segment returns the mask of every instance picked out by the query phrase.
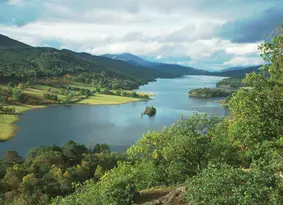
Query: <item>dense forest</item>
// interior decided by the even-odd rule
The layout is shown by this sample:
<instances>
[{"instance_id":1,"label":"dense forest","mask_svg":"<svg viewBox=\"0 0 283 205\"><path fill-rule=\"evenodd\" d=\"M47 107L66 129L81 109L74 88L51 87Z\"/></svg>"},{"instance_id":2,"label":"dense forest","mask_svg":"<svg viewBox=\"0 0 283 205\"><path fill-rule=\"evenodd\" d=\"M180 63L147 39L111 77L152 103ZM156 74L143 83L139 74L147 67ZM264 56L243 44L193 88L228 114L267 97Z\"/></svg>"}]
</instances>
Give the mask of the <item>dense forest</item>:
<instances>
[{"instance_id":1,"label":"dense forest","mask_svg":"<svg viewBox=\"0 0 283 205\"><path fill-rule=\"evenodd\" d=\"M76 185L84 182L89 179L98 181L104 173L117 165L118 161L123 161L127 158L121 154L110 152L109 146L105 144L98 144L92 147L88 148L83 145L78 144L72 141L70 141L61 147L56 146L44 147L30 150L25 160L15 151L9 151L5 154L0 162L0 176L1 180L0 185L0 204L16 204L20 205L29 204L49 204L51 197L64 196L74 192Z\"/></svg>"},{"instance_id":2,"label":"dense forest","mask_svg":"<svg viewBox=\"0 0 283 205\"><path fill-rule=\"evenodd\" d=\"M225 89L215 88L198 88L189 91L189 97L206 98L223 97L227 97L232 94L233 91Z\"/></svg>"},{"instance_id":3,"label":"dense forest","mask_svg":"<svg viewBox=\"0 0 283 205\"><path fill-rule=\"evenodd\" d=\"M222 80L218 82L217 82L216 86L220 88L228 88L235 89L246 86L242 83L242 78L226 78Z\"/></svg>"},{"instance_id":4,"label":"dense forest","mask_svg":"<svg viewBox=\"0 0 283 205\"><path fill-rule=\"evenodd\" d=\"M251 73L244 78L243 83L252 89L240 89L234 93L229 103L230 116L224 118L206 114L196 114L188 118L183 117L170 127L166 127L160 132L149 132L133 145L122 155L110 152L107 145L98 145L93 148L87 148L74 142L68 142L64 147L44 147L31 151L25 159L18 156L16 152L10 151L2 158L0 170L2 199L6 204L48 204L46 203L65 205L89 204L98 205L126 205L135 203L142 190L155 187L171 187L186 186L186 191L183 202L190 202L194 204L234 204L283 204L283 182L282 178L283 140L283 55L283 35L278 35L271 42L267 42L259 47L267 64L261 68L259 73Z\"/></svg>"}]
</instances>

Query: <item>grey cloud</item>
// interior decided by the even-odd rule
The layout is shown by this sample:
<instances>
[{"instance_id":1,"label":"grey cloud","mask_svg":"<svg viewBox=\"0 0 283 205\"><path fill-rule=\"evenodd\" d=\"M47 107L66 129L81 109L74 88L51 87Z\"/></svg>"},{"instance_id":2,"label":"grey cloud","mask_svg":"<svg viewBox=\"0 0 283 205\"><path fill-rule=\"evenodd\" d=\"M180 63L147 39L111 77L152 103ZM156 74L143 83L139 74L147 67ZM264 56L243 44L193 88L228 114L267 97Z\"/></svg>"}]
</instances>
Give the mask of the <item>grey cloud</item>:
<instances>
[{"instance_id":1,"label":"grey cloud","mask_svg":"<svg viewBox=\"0 0 283 205\"><path fill-rule=\"evenodd\" d=\"M169 14L186 15L194 17L200 16L206 18L232 19L250 15L256 11L261 11L272 6L277 2L282 1L280 0L219 0L215 1L211 0L143 0L114 0L110 1L92 0L84 0L83 2L75 0L49 0L45 5L50 5L51 10L48 12L52 12L53 8L60 7L65 10L69 10L70 13L66 16L60 10L57 14L59 17L73 19L81 19L86 20L87 18L91 21L96 19L98 14L92 11L107 11L124 14L126 13L134 15L138 15L142 12L150 12L156 14ZM103 22L107 16L104 18L97 19ZM110 21L115 21L116 19L110 17ZM116 16L119 21L123 20ZM93 15L84 15L88 13ZM137 21L139 18L133 20Z\"/></svg>"},{"instance_id":2,"label":"grey cloud","mask_svg":"<svg viewBox=\"0 0 283 205\"><path fill-rule=\"evenodd\" d=\"M271 32L278 26L283 23L283 7L282 2L276 6L266 10L262 13L247 18L231 21L223 25L219 32L219 36L225 39L231 40L232 42L239 43L256 42L266 40Z\"/></svg>"}]
</instances>

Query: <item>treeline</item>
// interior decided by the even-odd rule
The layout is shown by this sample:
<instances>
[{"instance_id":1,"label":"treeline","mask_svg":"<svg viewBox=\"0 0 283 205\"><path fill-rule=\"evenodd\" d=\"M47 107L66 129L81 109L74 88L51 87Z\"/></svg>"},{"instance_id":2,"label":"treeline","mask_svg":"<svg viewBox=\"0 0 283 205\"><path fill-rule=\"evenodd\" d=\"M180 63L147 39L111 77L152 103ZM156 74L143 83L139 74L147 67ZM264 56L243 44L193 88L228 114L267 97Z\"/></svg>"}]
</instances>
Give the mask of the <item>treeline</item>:
<instances>
[{"instance_id":1,"label":"treeline","mask_svg":"<svg viewBox=\"0 0 283 205\"><path fill-rule=\"evenodd\" d=\"M8 151L0 161L0 204L37 205L43 205L48 204L53 197L60 196L65 196L73 192L78 185L81 184L90 179L94 182L98 182L105 172L117 166L118 161L124 161L126 158L121 154L110 152L109 146L105 144L98 144L90 148L89 148L69 140L63 147L54 146L44 147L30 150L25 159L18 155L17 151Z\"/></svg>"},{"instance_id":2,"label":"treeline","mask_svg":"<svg viewBox=\"0 0 283 205\"><path fill-rule=\"evenodd\" d=\"M193 89L189 91L189 96L193 97L202 98L207 98L222 97L226 97L232 94L233 91L225 89L213 88L199 88L197 89Z\"/></svg>"},{"instance_id":3,"label":"treeline","mask_svg":"<svg viewBox=\"0 0 283 205\"><path fill-rule=\"evenodd\" d=\"M216 86L222 88L234 88L234 89L246 86L242 83L242 79L240 78L227 78L225 79L224 79L216 83Z\"/></svg>"}]
</instances>

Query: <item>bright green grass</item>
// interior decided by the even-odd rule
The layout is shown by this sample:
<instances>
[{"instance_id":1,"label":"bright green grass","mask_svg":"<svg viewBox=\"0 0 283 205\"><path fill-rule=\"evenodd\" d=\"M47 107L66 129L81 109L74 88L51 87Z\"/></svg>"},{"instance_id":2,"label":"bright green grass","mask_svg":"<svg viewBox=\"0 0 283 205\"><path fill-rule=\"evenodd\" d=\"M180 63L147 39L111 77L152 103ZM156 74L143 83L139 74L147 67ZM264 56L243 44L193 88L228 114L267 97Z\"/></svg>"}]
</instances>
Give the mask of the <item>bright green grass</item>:
<instances>
[{"instance_id":1,"label":"bright green grass","mask_svg":"<svg viewBox=\"0 0 283 205\"><path fill-rule=\"evenodd\" d=\"M142 99L126 97L116 96L110 95L96 94L95 96L91 96L87 99L81 101L76 104L82 104L99 105L104 105L121 104L130 102L134 102L139 101Z\"/></svg>"}]
</instances>

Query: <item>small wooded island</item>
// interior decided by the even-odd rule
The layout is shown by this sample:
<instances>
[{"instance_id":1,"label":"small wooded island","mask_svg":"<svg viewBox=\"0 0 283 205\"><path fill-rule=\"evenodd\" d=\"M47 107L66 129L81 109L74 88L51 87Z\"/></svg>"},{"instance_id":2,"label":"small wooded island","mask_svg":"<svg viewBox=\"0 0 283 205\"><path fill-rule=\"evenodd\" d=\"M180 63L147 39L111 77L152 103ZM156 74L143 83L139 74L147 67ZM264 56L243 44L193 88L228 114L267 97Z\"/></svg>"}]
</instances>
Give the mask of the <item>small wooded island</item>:
<instances>
[{"instance_id":1,"label":"small wooded island","mask_svg":"<svg viewBox=\"0 0 283 205\"><path fill-rule=\"evenodd\" d=\"M199 89L194 89L189 91L189 97L206 98L222 97L226 97L232 94L234 92L231 90L227 90L216 88L197 88Z\"/></svg>"},{"instance_id":2,"label":"small wooded island","mask_svg":"<svg viewBox=\"0 0 283 205\"><path fill-rule=\"evenodd\" d=\"M144 115L148 115L150 117L155 116L157 111L155 107L151 106L147 106L149 107L146 107L145 111L141 114Z\"/></svg>"}]
</instances>

